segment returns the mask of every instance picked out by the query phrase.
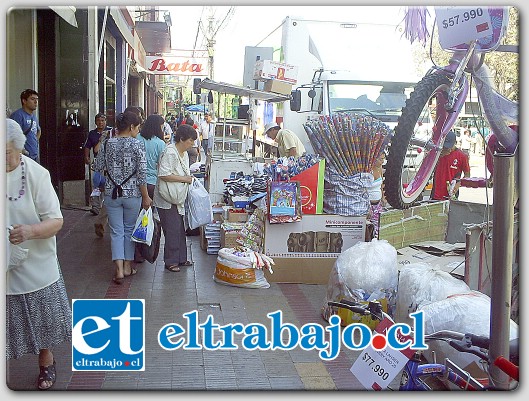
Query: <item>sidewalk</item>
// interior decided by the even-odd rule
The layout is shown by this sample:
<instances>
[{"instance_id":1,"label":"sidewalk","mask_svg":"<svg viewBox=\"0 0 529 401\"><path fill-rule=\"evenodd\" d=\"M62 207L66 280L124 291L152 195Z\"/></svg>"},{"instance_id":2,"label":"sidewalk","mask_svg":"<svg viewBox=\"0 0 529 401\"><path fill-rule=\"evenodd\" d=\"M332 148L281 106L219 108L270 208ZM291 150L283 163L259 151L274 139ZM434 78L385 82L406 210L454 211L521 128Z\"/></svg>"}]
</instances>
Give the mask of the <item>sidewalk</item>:
<instances>
[{"instance_id":1,"label":"sidewalk","mask_svg":"<svg viewBox=\"0 0 529 401\"><path fill-rule=\"evenodd\" d=\"M95 236L93 226L95 219L87 209L63 209L64 225L57 237L58 255L70 299L105 298L118 298L145 299L146 333L145 372L71 372L71 343L63 344L54 350L57 367L57 381L53 390L360 390L361 386L349 370L358 354L343 347L339 356L331 362L322 361L316 351L304 351L297 348L291 351L247 351L242 348L232 351L167 351L158 346L157 331L165 324L173 322L183 325L185 320L181 315L197 309L201 323L210 313L218 324L235 323L261 323L269 327L269 320L265 314L281 309L283 313L283 321L291 323L298 327L310 322L325 326L327 322L321 317L320 312L326 292L326 285L281 284L271 283L270 289L249 289L222 285L214 282L212 278L217 255L207 255L200 247L200 237L188 237L189 254L195 264L176 273L165 271L163 261L163 241L156 264L144 263L138 266L138 273L126 279L123 285L115 285L111 280L114 268L111 258L108 226L103 239ZM6 383L11 390L35 390L38 373L37 356L29 355L17 360L7 361Z\"/></svg>"}]
</instances>

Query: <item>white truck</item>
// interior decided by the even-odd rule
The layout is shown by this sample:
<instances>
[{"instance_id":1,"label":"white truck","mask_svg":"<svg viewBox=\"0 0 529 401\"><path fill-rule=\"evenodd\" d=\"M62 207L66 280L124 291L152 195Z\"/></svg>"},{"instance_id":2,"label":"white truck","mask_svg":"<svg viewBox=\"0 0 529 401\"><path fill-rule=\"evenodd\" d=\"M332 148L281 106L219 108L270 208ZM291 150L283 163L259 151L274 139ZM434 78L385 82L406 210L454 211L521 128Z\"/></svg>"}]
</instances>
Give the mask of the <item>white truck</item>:
<instances>
[{"instance_id":1,"label":"white truck","mask_svg":"<svg viewBox=\"0 0 529 401\"><path fill-rule=\"evenodd\" d=\"M331 115L336 112L348 110L368 114L382 121L392 128L396 126L398 118L407 98L422 75L413 56L412 47L407 39L402 36L402 28L399 24L399 17L395 16L396 22L392 24L358 23L305 20L287 16L282 23L282 57L281 62L298 67L297 84L294 88L289 106L287 101L277 115L283 115L283 127L293 130L303 142L309 154L314 152L302 125L308 120L323 115Z\"/></svg>"}]
</instances>

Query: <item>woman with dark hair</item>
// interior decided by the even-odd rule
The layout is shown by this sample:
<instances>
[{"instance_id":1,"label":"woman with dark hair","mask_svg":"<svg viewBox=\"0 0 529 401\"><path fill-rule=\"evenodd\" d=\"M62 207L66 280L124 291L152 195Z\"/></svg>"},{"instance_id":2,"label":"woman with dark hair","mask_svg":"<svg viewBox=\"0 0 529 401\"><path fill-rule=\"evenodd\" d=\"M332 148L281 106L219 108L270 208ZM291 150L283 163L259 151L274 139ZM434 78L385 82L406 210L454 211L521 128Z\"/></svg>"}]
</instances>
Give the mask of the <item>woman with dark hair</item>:
<instances>
[{"instance_id":1,"label":"woman with dark hair","mask_svg":"<svg viewBox=\"0 0 529 401\"><path fill-rule=\"evenodd\" d=\"M146 120L137 139L144 143L147 163L147 187L148 193L151 198L154 196L154 189L157 179L159 157L165 148L166 144L164 140L162 139L164 135L163 130L164 120L162 116L157 114L151 114Z\"/></svg>"},{"instance_id":2,"label":"woman with dark hair","mask_svg":"<svg viewBox=\"0 0 529 401\"><path fill-rule=\"evenodd\" d=\"M146 181L147 165L144 144L136 139L141 121L136 113L128 111L118 115L116 119L117 129L117 134L103 143L95 161L95 170L106 174L107 179L105 186L105 200L111 232L111 239L112 259L116 265L116 269L113 280L116 284L122 284L124 277L137 273L130 263L134 260L135 243L130 239L138 215L138 211L142 206L146 211L150 206L152 201L148 194Z\"/></svg>"},{"instance_id":3,"label":"woman with dark hair","mask_svg":"<svg viewBox=\"0 0 529 401\"><path fill-rule=\"evenodd\" d=\"M193 179L189 169L189 161L187 150L192 147L197 137L197 132L191 125L183 124L175 131L175 143L167 146L161 156L159 162L158 182L155 188L153 204L157 209L165 238L164 253L165 268L172 272L178 272L182 266L191 266L192 262L188 261L186 239L183 217L185 213L184 204L188 189ZM180 201L176 204L173 200L165 199L160 195L159 188L161 180L170 185L177 186L177 191L183 196L179 196Z\"/></svg>"}]
</instances>

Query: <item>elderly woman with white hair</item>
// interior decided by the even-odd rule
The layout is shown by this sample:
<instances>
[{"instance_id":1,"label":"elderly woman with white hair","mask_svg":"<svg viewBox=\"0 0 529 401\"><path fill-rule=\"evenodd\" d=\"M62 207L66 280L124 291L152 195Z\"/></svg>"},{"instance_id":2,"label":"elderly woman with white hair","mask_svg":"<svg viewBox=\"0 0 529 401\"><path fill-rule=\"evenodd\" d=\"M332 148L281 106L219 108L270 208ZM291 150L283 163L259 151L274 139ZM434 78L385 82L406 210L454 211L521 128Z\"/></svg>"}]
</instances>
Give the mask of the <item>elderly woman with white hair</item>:
<instances>
[{"instance_id":1,"label":"elderly woman with white hair","mask_svg":"<svg viewBox=\"0 0 529 401\"><path fill-rule=\"evenodd\" d=\"M49 173L45 168L22 154L26 139L18 123L8 118L6 124L6 181L7 185L6 200L6 224L8 229L6 287L6 339L6 359L19 358L27 354L38 354L39 374L37 382L39 390L46 390L52 387L56 380L56 364L51 348L66 341L71 341L71 309L64 282L57 258L55 234L62 228L63 220L59 201L52 185Z\"/></svg>"}]
</instances>

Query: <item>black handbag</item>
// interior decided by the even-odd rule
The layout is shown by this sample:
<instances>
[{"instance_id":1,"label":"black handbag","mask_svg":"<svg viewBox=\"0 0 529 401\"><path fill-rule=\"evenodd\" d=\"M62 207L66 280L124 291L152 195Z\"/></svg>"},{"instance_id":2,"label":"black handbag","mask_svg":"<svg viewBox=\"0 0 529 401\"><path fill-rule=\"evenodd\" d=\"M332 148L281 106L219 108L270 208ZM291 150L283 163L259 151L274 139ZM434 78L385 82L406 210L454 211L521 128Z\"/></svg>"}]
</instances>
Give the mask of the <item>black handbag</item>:
<instances>
[{"instance_id":1,"label":"black handbag","mask_svg":"<svg viewBox=\"0 0 529 401\"><path fill-rule=\"evenodd\" d=\"M161 234L161 225L160 221L154 218L154 228L152 240L150 246L146 244L142 243L136 243L136 248L138 248L140 254L142 258L143 258L151 264L155 263L159 253Z\"/></svg>"}]
</instances>

